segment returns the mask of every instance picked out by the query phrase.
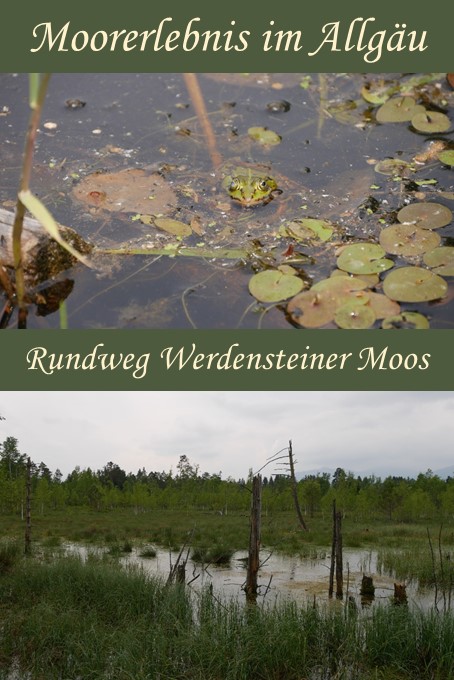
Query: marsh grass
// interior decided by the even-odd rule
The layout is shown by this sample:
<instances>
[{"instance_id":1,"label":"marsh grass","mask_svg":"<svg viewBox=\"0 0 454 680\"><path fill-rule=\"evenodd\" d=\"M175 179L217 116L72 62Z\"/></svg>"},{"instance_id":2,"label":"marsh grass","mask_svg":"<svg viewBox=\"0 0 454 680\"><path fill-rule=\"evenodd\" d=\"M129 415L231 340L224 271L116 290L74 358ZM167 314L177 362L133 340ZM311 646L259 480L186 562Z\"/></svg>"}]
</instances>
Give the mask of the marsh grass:
<instances>
[{"instance_id":1,"label":"marsh grass","mask_svg":"<svg viewBox=\"0 0 454 680\"><path fill-rule=\"evenodd\" d=\"M195 562L205 564L210 564L225 565L229 564L235 551L232 547L224 544L215 543L214 545L206 546L198 546L194 548L191 555L191 559Z\"/></svg>"},{"instance_id":2,"label":"marsh grass","mask_svg":"<svg viewBox=\"0 0 454 680\"><path fill-rule=\"evenodd\" d=\"M144 546L139 552L139 557L144 558L151 559L156 557L157 555L157 551L155 547L153 546Z\"/></svg>"},{"instance_id":3,"label":"marsh grass","mask_svg":"<svg viewBox=\"0 0 454 680\"><path fill-rule=\"evenodd\" d=\"M449 679L454 675L454 619L452 614L413 612L403 607L377 608L366 616L340 608L302 607L290 602L268 607L246 606L242 600L217 601L207 589L197 597L180 585L167 586L161 580L148 578L140 570L120 568L118 564L94 558L84 563L76 558L65 558L46 565L32 558L16 563L15 568L0 578L0 607L2 618L2 635L0 639L0 674L3 678L16 662L22 675L29 672L32 679L87 678L202 680L327 680L341 678L353 680L384 679Z\"/></svg>"},{"instance_id":4,"label":"marsh grass","mask_svg":"<svg viewBox=\"0 0 454 680\"><path fill-rule=\"evenodd\" d=\"M423 550L405 549L383 549L378 552L377 561L377 569L382 573L393 575L402 580L417 580L421 587L432 587L437 584L442 588L454 590L454 552L447 550L443 550L440 556L436 556L435 568L428 546Z\"/></svg>"},{"instance_id":5,"label":"marsh grass","mask_svg":"<svg viewBox=\"0 0 454 680\"><path fill-rule=\"evenodd\" d=\"M23 551L20 546L18 541L8 540L4 540L0 542L0 574L9 571L16 564L20 557Z\"/></svg>"},{"instance_id":6,"label":"marsh grass","mask_svg":"<svg viewBox=\"0 0 454 680\"><path fill-rule=\"evenodd\" d=\"M38 542L51 537L56 540L96 545L128 542L142 544L151 544L178 550L191 532L193 547L213 546L220 543L235 551L247 549L249 533L249 513L231 512L223 516L213 512L195 510L191 512L171 509L163 509L135 514L132 509L120 508L107 511L98 511L83 507L69 507L64 510L49 510L45 515L35 515L33 523L33 539ZM308 520L310 530L306 533L300 530L293 512L269 511L262 517L262 542L269 548L283 553L306 555L323 547L328 548L331 544L332 533L330 519L321 515ZM343 523L344 548L405 549L417 553L427 550L427 523L361 522L347 516ZM23 523L18 515L0 515L0 535L14 539L23 537ZM454 535L452 529L447 526L444 532L443 542L447 550L454 551ZM438 532L438 525L434 525L429 529L435 537Z\"/></svg>"}]
</instances>

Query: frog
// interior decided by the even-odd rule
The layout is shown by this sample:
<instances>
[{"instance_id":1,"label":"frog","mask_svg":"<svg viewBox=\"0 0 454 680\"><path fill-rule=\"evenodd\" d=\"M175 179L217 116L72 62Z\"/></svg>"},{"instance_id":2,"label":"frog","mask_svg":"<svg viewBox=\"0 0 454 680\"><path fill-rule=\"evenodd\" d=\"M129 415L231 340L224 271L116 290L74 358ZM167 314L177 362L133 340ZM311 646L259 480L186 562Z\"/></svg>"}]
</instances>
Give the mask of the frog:
<instances>
[{"instance_id":1,"label":"frog","mask_svg":"<svg viewBox=\"0 0 454 680\"><path fill-rule=\"evenodd\" d=\"M222 183L222 187L234 201L243 207L249 208L267 204L278 194L282 193L275 179L266 172L266 168L245 166L225 166L223 169L224 177Z\"/></svg>"}]
</instances>

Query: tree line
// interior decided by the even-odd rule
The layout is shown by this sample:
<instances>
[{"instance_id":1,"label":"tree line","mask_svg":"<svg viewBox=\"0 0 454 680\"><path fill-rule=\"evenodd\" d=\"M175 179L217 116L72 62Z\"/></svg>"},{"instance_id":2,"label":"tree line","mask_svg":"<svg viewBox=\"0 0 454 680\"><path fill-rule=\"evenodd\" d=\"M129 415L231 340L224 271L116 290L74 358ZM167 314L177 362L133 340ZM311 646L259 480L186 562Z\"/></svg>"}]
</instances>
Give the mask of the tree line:
<instances>
[{"instance_id":1,"label":"tree line","mask_svg":"<svg viewBox=\"0 0 454 680\"><path fill-rule=\"evenodd\" d=\"M136 513L162 509L204 510L223 513L249 510L252 469L246 479L222 478L222 473L201 472L185 455L181 455L174 471L160 472L141 469L135 473L127 472L111 461L98 470L76 466L64 479L60 469L52 472L44 462L32 463L32 495L33 511L41 514L70 507L85 507L100 511L131 507ZM386 519L391 521L448 520L454 518L454 477L441 478L428 470L414 478L389 475L383 479L374 475L360 477L338 466L334 474L322 473L304 476L297 484L298 497L303 511L309 517L331 512L333 499L344 515L357 520ZM20 451L16 437L8 437L0 445L0 513L5 514L23 513L25 500L27 456ZM263 478L262 506L267 511L292 511L291 479L285 475L273 475Z\"/></svg>"}]
</instances>

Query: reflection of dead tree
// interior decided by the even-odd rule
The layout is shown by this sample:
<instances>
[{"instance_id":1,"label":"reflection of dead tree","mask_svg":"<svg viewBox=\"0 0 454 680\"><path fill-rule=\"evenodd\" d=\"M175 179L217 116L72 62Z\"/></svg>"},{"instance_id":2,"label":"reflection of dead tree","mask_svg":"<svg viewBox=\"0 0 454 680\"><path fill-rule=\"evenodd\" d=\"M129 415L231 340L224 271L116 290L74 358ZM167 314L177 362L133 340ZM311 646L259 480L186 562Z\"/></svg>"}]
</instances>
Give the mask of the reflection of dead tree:
<instances>
[{"instance_id":1,"label":"reflection of dead tree","mask_svg":"<svg viewBox=\"0 0 454 680\"><path fill-rule=\"evenodd\" d=\"M198 119L201 125L202 129L214 170L216 170L221 164L222 160L216 144L216 138L213 131L201 89L198 80L197 75L193 73L184 73L183 77Z\"/></svg>"}]
</instances>

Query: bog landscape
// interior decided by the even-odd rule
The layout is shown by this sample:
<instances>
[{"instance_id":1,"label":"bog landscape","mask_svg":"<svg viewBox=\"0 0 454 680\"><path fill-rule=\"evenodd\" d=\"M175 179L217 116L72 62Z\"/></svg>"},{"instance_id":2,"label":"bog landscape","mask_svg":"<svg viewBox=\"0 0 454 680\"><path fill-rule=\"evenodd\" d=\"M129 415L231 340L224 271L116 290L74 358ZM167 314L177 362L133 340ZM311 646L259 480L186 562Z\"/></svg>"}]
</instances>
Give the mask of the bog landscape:
<instances>
[{"instance_id":1,"label":"bog landscape","mask_svg":"<svg viewBox=\"0 0 454 680\"><path fill-rule=\"evenodd\" d=\"M451 678L454 671L454 629L453 606L454 576L454 477L428 470L414 478L397 476L358 476L340 467L333 473L297 475L291 442L264 462L263 468L240 479L204 472L184 454L167 473L142 469L132 474L111 461L98 470L76 467L66 476L24 456L15 437L8 437L0 447L0 606L2 621L0 640L0 673L2 678L174 678L291 679L378 678L398 680L409 678Z\"/></svg>"}]
</instances>

